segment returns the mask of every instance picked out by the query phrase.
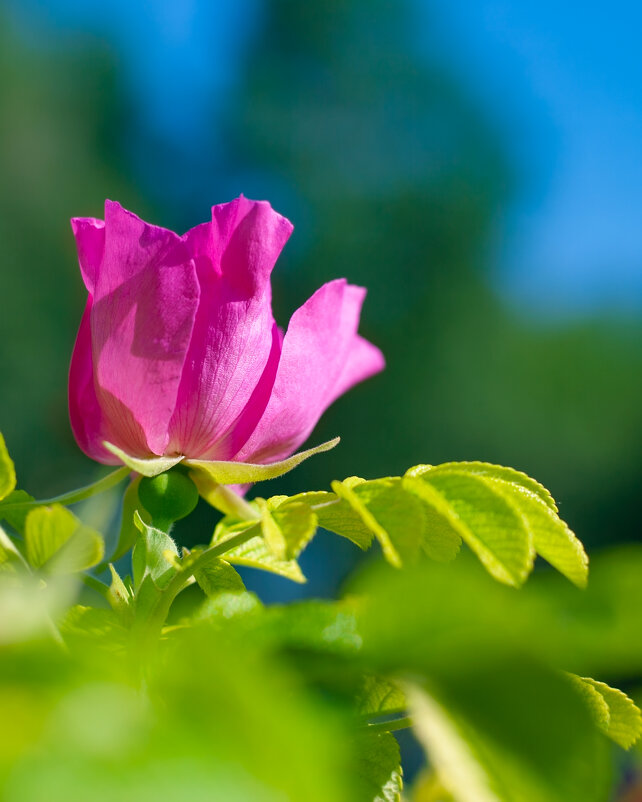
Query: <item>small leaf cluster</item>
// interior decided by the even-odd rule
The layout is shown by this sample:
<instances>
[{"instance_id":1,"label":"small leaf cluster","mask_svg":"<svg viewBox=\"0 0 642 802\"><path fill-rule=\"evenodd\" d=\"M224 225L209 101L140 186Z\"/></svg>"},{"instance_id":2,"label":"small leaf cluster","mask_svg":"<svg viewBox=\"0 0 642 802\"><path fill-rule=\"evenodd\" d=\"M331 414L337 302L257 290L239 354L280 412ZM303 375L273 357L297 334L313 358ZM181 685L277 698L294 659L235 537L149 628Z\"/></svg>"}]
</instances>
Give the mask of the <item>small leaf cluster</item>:
<instances>
[{"instance_id":1,"label":"small leaf cluster","mask_svg":"<svg viewBox=\"0 0 642 802\"><path fill-rule=\"evenodd\" d=\"M520 471L479 462L416 466L400 477L335 481L329 490L245 500L211 478L195 482L200 492L224 513L205 546L182 549L171 536L171 522L194 506L189 478L194 466L171 466L169 474L133 478L124 494L119 538L106 561L103 538L59 503L40 503L16 488L15 469L0 437L0 515L9 530L0 532L0 704L14 724L0 736L0 791L23 801L140 798L363 802L441 800L465 802L606 802L610 792L611 743L629 750L642 734L642 715L631 698L602 680L615 677L631 684L642 674L642 553L637 549L596 558L587 588L588 562L582 545L561 518L549 491ZM298 557L320 528L345 538L364 551L377 543L383 556L356 573L339 601L314 601L267 607L244 586L243 567L250 566L303 583ZM410 726L426 752L429 769L405 789L401 753L394 732ZM523 588L538 555L558 570L537 572ZM131 552L130 570L121 574L114 565ZM86 497L86 489L62 499Z\"/></svg>"}]
</instances>

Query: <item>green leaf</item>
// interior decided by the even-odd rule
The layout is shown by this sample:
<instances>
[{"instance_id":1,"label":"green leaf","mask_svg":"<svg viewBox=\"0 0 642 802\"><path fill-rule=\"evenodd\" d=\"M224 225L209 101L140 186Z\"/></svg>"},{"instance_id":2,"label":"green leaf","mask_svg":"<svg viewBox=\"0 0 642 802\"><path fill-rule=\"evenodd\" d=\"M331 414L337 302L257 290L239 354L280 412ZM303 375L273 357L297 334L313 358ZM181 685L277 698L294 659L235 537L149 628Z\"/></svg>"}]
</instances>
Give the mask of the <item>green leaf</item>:
<instances>
[{"instance_id":1,"label":"green leaf","mask_svg":"<svg viewBox=\"0 0 642 802\"><path fill-rule=\"evenodd\" d=\"M295 559L285 560L277 558L267 545L262 535L257 535L239 546L225 553L224 558L226 562L267 571L282 576L298 583L305 583L306 579ZM251 522L245 521L236 521L224 518L216 527L211 545L222 543L230 537L248 529Z\"/></svg>"},{"instance_id":2,"label":"green leaf","mask_svg":"<svg viewBox=\"0 0 642 802\"><path fill-rule=\"evenodd\" d=\"M132 564L134 587L137 593L146 577L149 576L154 585L159 589L164 589L177 572L175 562L179 557L178 550L174 541L169 535L145 523L138 512L134 512L134 522L141 535L137 541L132 554Z\"/></svg>"},{"instance_id":3,"label":"green leaf","mask_svg":"<svg viewBox=\"0 0 642 802\"><path fill-rule=\"evenodd\" d=\"M530 530L536 552L575 584L580 587L585 587L588 579L588 559L581 543L565 523L558 517L556 504L548 490L524 473L513 469L486 463L473 462L471 463L453 463L436 467L433 472L456 470L481 476L510 492L510 499L522 513L526 527Z\"/></svg>"},{"instance_id":4,"label":"green leaf","mask_svg":"<svg viewBox=\"0 0 642 802\"><path fill-rule=\"evenodd\" d=\"M208 562L203 568L196 570L194 576L197 582L203 591L208 597L212 598L222 593L237 593L245 591L245 586L239 574L229 563L221 559Z\"/></svg>"},{"instance_id":5,"label":"green leaf","mask_svg":"<svg viewBox=\"0 0 642 802\"><path fill-rule=\"evenodd\" d=\"M363 682L357 698L357 708L359 713L364 716L373 717L402 712L407 708L406 697L398 684L382 677L368 675L363 678Z\"/></svg>"},{"instance_id":6,"label":"green leaf","mask_svg":"<svg viewBox=\"0 0 642 802\"><path fill-rule=\"evenodd\" d=\"M59 505L48 507L39 507L31 510L26 518L25 529L26 556L30 565L47 573L72 573L84 571L99 563L104 554L104 542L101 535L83 523L67 509Z\"/></svg>"},{"instance_id":7,"label":"green leaf","mask_svg":"<svg viewBox=\"0 0 642 802\"><path fill-rule=\"evenodd\" d=\"M184 456L166 457L139 458L128 455L125 451L106 441L103 441L103 446L121 461L125 465L142 476L153 477L168 470L184 460Z\"/></svg>"},{"instance_id":8,"label":"green leaf","mask_svg":"<svg viewBox=\"0 0 642 802\"><path fill-rule=\"evenodd\" d=\"M27 568L24 558L16 545L6 532L0 526L0 566L5 570L19 565L23 568Z\"/></svg>"},{"instance_id":9,"label":"green leaf","mask_svg":"<svg viewBox=\"0 0 642 802\"><path fill-rule=\"evenodd\" d=\"M357 512L344 500L340 498L334 493L323 491L313 491L290 496L290 502L301 501L312 507L317 516L319 526L327 530L350 540L363 550L369 549L373 539L373 533L365 524ZM352 477L343 481L350 487L365 480Z\"/></svg>"},{"instance_id":10,"label":"green leaf","mask_svg":"<svg viewBox=\"0 0 642 802\"><path fill-rule=\"evenodd\" d=\"M540 484L526 475L513 469L480 462L446 464L434 467L418 466L408 471L407 476L421 479L432 485L439 485L440 477L474 478L493 490L520 516L533 548L539 554L577 586L585 588L588 576L588 559L581 543L565 523L558 517L556 505L549 492ZM416 492L422 492L418 485L413 485Z\"/></svg>"},{"instance_id":11,"label":"green leaf","mask_svg":"<svg viewBox=\"0 0 642 802\"><path fill-rule=\"evenodd\" d=\"M603 799L607 777L603 771L607 752L597 736L583 701L573 692L565 678L533 661L514 658L487 661L483 657L477 665L456 667L446 674L432 677L426 684L408 683L405 688L415 731L443 785L460 802L512 802L523 799L529 802L596 802Z\"/></svg>"},{"instance_id":12,"label":"green leaf","mask_svg":"<svg viewBox=\"0 0 642 802\"><path fill-rule=\"evenodd\" d=\"M396 567L400 567L405 562L416 562L422 550L426 520L423 506L415 496L404 489L401 479L395 477L361 482L350 487L346 482L333 482L332 487L337 496L345 500L359 516L366 527L377 537L387 560Z\"/></svg>"},{"instance_id":13,"label":"green leaf","mask_svg":"<svg viewBox=\"0 0 642 802\"><path fill-rule=\"evenodd\" d=\"M355 743L354 764L359 783L359 788L354 802L400 802L403 785L399 746L395 738L389 733L360 735Z\"/></svg>"},{"instance_id":14,"label":"green leaf","mask_svg":"<svg viewBox=\"0 0 642 802\"><path fill-rule=\"evenodd\" d=\"M630 698L623 692L591 678L569 675L573 684L580 693L597 725L606 735L623 748L629 750L642 735L642 715L640 710Z\"/></svg>"},{"instance_id":15,"label":"green leaf","mask_svg":"<svg viewBox=\"0 0 642 802\"><path fill-rule=\"evenodd\" d=\"M510 585L521 586L532 569L535 554L531 536L518 509L510 501L503 490L488 482L482 477L461 472L442 472L433 474L432 470L419 476L406 476L403 481L406 488L414 493L438 515L443 519L443 526L449 525L473 550L487 569L496 579Z\"/></svg>"},{"instance_id":16,"label":"green leaf","mask_svg":"<svg viewBox=\"0 0 642 802\"><path fill-rule=\"evenodd\" d=\"M29 512L29 507L9 507L9 505L17 505L23 503L33 502L35 498L23 490L13 490L4 500L0 507L0 519L4 518L17 532L23 535L27 516ZM7 505L8 509L4 509L4 505Z\"/></svg>"},{"instance_id":17,"label":"green leaf","mask_svg":"<svg viewBox=\"0 0 642 802\"><path fill-rule=\"evenodd\" d=\"M317 516L305 502L286 499L282 497L277 497L266 502L262 499L254 499L261 511L261 530L266 543L277 559L287 561L296 558L315 534L317 527Z\"/></svg>"},{"instance_id":18,"label":"green leaf","mask_svg":"<svg viewBox=\"0 0 642 802\"><path fill-rule=\"evenodd\" d=\"M16 477L14 464L9 455L4 438L0 432L0 500L4 499L9 493L14 490L16 483Z\"/></svg>"},{"instance_id":19,"label":"green leaf","mask_svg":"<svg viewBox=\"0 0 642 802\"><path fill-rule=\"evenodd\" d=\"M337 437L318 446L298 453L282 461L266 464L258 464L228 461L185 460L185 465L190 467L200 492L199 482L204 481L206 485L212 482L223 485L234 484L247 484L278 477L290 471L312 456L333 449L341 439Z\"/></svg>"}]
</instances>

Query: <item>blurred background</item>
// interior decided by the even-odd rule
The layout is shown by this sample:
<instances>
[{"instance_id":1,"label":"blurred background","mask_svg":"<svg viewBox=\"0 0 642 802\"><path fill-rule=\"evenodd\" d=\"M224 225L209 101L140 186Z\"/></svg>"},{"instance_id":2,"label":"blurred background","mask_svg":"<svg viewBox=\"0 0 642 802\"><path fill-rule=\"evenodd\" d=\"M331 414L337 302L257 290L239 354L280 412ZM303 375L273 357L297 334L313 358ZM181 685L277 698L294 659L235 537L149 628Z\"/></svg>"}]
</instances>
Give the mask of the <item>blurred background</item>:
<instances>
[{"instance_id":1,"label":"blurred background","mask_svg":"<svg viewBox=\"0 0 642 802\"><path fill-rule=\"evenodd\" d=\"M566 519L590 548L637 537L642 482L642 162L642 64L637 40L642 14L634 2L584 3L580 12L551 1L395 0L159 0L150 3L5 0L0 6L0 425L18 467L21 486L40 497L87 483L101 473L75 446L66 415L67 366L85 299L68 218L100 215L107 196L151 221L181 232L208 218L210 206L240 194L267 200L295 223L295 231L274 274L275 313L280 324L323 282L340 275L369 288L361 330L387 354L388 370L341 399L325 414L309 445L341 434L342 445L262 490L267 494L326 488L333 477L396 475L415 463L475 459L504 463L529 472L551 489ZM357 557L351 544L321 536L301 559L311 581L301 587L258 576L247 583L273 599L335 593ZM199 508L198 519L177 531L183 543L206 540L213 513Z\"/></svg>"}]
</instances>

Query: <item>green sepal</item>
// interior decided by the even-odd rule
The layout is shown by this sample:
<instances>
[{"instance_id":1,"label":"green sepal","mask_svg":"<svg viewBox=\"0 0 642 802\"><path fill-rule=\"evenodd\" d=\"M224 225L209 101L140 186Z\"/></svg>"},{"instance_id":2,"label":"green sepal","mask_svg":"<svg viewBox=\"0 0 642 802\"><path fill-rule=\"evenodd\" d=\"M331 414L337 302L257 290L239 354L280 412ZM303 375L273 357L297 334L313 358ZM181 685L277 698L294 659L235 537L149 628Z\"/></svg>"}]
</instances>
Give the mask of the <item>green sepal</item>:
<instances>
[{"instance_id":1,"label":"green sepal","mask_svg":"<svg viewBox=\"0 0 642 802\"><path fill-rule=\"evenodd\" d=\"M172 457L161 457L139 458L131 456L121 449L107 441L103 441L103 446L126 466L137 473L147 477L153 477L170 469L185 459L182 455Z\"/></svg>"},{"instance_id":2,"label":"green sepal","mask_svg":"<svg viewBox=\"0 0 642 802\"><path fill-rule=\"evenodd\" d=\"M254 483L278 477L290 471L309 458L317 454L331 450L341 441L338 437L319 445L293 455L287 459L272 463L260 464L226 461L185 460L184 464L190 468L190 472L200 491L202 482L206 491L212 482L221 485Z\"/></svg>"},{"instance_id":3,"label":"green sepal","mask_svg":"<svg viewBox=\"0 0 642 802\"><path fill-rule=\"evenodd\" d=\"M81 572L98 564L104 556L104 540L100 534L84 524L67 509L59 505L48 507L39 507L31 510L26 518L25 529L25 548L27 561L33 567L45 573L60 574Z\"/></svg>"}]
</instances>

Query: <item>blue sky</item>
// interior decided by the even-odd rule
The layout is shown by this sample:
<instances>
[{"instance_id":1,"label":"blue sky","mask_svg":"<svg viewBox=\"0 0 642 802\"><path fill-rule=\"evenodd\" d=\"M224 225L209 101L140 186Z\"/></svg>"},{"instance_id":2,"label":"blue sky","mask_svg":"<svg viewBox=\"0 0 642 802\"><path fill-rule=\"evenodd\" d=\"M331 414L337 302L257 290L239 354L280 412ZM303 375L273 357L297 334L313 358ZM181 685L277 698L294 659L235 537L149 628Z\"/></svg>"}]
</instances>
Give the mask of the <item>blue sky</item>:
<instances>
[{"instance_id":1,"label":"blue sky","mask_svg":"<svg viewBox=\"0 0 642 802\"><path fill-rule=\"evenodd\" d=\"M419 11L430 10L425 22L443 32L440 56L461 78L497 125L522 180L522 187L511 207L497 224L495 272L500 284L511 297L544 313L576 314L606 306L638 313L642 305L642 62L639 43L642 11L636 2L562 3L545 0L448 0L435 5L416 0ZM122 58L146 123L186 149L198 147L204 128L201 99L216 91L221 96L233 86L242 54L260 12L260 0L182 0L157 0L153 3L112 0L109 4L68 0L12 0L26 37L57 27L61 32L88 29L109 41ZM212 7L218 24L210 25Z\"/></svg>"}]
</instances>

